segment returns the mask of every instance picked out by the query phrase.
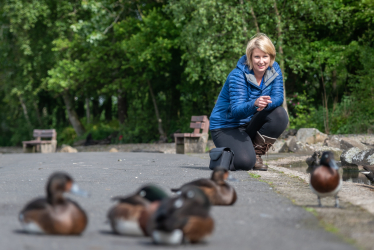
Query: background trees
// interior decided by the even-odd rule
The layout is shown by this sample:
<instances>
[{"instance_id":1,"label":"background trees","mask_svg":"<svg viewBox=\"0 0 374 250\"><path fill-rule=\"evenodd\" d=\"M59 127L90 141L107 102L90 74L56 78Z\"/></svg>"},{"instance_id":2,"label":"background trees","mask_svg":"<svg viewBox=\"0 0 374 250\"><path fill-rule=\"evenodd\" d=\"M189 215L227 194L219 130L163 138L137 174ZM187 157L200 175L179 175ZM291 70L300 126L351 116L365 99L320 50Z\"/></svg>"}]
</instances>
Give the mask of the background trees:
<instances>
[{"instance_id":1,"label":"background trees","mask_svg":"<svg viewBox=\"0 0 374 250\"><path fill-rule=\"evenodd\" d=\"M373 2L368 0L298 0L294 1L280 0L160 0L156 1L146 0L60 0L5 0L0 3L0 134L0 145L17 145L23 140L30 139L33 128L54 128L58 130L59 143L71 143L91 133L94 139L103 139L115 131L120 132L113 142L143 142L172 140L171 134L178 130L188 130L190 115L210 114L227 75L235 66L237 61L244 52L247 41L258 32L266 33L272 40L277 49L277 59L284 73L286 96L284 106L288 108L290 116L290 128L315 127L329 133L364 133L373 131L374 111L373 73L374 61L373 37L374 7Z\"/></svg>"}]
</instances>

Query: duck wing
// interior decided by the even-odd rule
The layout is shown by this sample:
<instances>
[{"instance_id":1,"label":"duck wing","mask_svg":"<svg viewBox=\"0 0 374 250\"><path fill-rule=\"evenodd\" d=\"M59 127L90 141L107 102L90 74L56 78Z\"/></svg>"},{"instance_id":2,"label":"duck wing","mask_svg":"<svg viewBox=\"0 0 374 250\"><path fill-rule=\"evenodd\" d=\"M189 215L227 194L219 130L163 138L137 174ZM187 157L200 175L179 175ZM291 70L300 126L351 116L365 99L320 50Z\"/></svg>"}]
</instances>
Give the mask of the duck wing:
<instances>
[{"instance_id":1,"label":"duck wing","mask_svg":"<svg viewBox=\"0 0 374 250\"><path fill-rule=\"evenodd\" d=\"M43 213L44 211L42 210L47 210L50 205L47 200L46 198L37 198L28 203L21 211L19 214L18 218L21 223L24 223L26 218L29 213L27 212L33 212L36 210L38 210ZM39 231L42 232L42 230Z\"/></svg>"},{"instance_id":2,"label":"duck wing","mask_svg":"<svg viewBox=\"0 0 374 250\"><path fill-rule=\"evenodd\" d=\"M181 190L183 188L187 186L193 186L202 187L211 188L215 188L216 186L215 181L214 183L211 179L201 178L203 179L198 179L194 181L187 183L183 185L179 188L171 189L172 192L177 192Z\"/></svg>"},{"instance_id":3,"label":"duck wing","mask_svg":"<svg viewBox=\"0 0 374 250\"><path fill-rule=\"evenodd\" d=\"M112 198L111 200L116 201L118 201L120 203L126 203L134 205L141 205L146 206L149 202L143 198L137 195L132 195L134 196L117 196Z\"/></svg>"},{"instance_id":4,"label":"duck wing","mask_svg":"<svg viewBox=\"0 0 374 250\"><path fill-rule=\"evenodd\" d=\"M367 171L374 172L374 165L364 165L363 168Z\"/></svg>"},{"instance_id":5,"label":"duck wing","mask_svg":"<svg viewBox=\"0 0 374 250\"><path fill-rule=\"evenodd\" d=\"M236 202L237 198L237 195L235 189L231 186L226 183L222 184L217 187L218 191L217 197L215 201L211 202L212 204L217 205L232 205Z\"/></svg>"},{"instance_id":6,"label":"duck wing","mask_svg":"<svg viewBox=\"0 0 374 250\"><path fill-rule=\"evenodd\" d=\"M21 212L22 213L26 212L24 211L35 210L45 209L50 205L46 198L38 198L34 200L33 200L27 204Z\"/></svg>"}]
</instances>

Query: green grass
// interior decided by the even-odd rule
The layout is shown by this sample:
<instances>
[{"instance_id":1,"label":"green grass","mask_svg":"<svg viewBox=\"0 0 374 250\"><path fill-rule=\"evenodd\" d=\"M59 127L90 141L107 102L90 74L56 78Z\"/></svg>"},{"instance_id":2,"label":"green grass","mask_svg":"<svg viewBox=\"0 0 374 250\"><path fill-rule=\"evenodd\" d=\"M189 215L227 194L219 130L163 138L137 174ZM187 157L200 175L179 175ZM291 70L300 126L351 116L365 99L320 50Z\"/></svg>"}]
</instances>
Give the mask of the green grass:
<instances>
[{"instance_id":1,"label":"green grass","mask_svg":"<svg viewBox=\"0 0 374 250\"><path fill-rule=\"evenodd\" d=\"M332 233L336 234L339 233L339 229L337 228L333 225L324 221L320 221L321 226L324 227L325 230Z\"/></svg>"},{"instance_id":2,"label":"green grass","mask_svg":"<svg viewBox=\"0 0 374 250\"><path fill-rule=\"evenodd\" d=\"M311 213L315 216L319 215L318 214L317 211L313 208L309 207L303 207L306 211Z\"/></svg>"},{"instance_id":3,"label":"green grass","mask_svg":"<svg viewBox=\"0 0 374 250\"><path fill-rule=\"evenodd\" d=\"M253 173L248 173L250 177L255 178L257 178L255 179L262 177L260 175Z\"/></svg>"}]
</instances>

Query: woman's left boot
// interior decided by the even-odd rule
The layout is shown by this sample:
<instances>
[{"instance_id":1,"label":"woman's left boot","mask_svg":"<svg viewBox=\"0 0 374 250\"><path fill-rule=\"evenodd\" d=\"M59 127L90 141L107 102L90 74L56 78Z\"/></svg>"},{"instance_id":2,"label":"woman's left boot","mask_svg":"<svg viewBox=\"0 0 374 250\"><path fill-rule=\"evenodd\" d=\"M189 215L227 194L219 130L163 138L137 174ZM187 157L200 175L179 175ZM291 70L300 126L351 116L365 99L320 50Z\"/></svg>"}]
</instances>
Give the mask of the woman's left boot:
<instances>
[{"instance_id":1,"label":"woman's left boot","mask_svg":"<svg viewBox=\"0 0 374 250\"><path fill-rule=\"evenodd\" d=\"M271 147L272 147L276 140L276 138L272 138L264 135L261 135L257 130L257 133L253 142L254 150L255 148L256 158L256 162L254 167L253 170L267 171L268 167L267 165L263 164L263 160L262 160L261 156L266 154L270 148Z\"/></svg>"}]
</instances>

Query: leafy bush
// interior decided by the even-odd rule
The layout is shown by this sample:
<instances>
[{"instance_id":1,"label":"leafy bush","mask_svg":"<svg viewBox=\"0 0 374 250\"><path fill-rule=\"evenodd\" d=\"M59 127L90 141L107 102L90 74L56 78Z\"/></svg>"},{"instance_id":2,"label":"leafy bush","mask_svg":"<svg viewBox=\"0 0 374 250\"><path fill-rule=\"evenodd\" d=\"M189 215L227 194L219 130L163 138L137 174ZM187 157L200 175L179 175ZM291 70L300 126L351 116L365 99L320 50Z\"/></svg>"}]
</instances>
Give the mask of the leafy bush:
<instances>
[{"instance_id":1,"label":"leafy bush","mask_svg":"<svg viewBox=\"0 0 374 250\"><path fill-rule=\"evenodd\" d=\"M331 134L343 134L366 133L373 133L374 127L374 117L371 113L372 106L369 105L366 107L367 111L363 112L364 107L358 107L363 104L351 96L343 96L341 102L336 105L335 109L329 107L329 128ZM288 99L290 111L290 128L308 128L313 127L318 129L323 132L325 131L324 123L325 111L322 105L315 108L311 106L308 106L312 99L306 100L306 95L296 95Z\"/></svg>"},{"instance_id":2,"label":"leafy bush","mask_svg":"<svg viewBox=\"0 0 374 250\"><path fill-rule=\"evenodd\" d=\"M91 133L93 141L94 140L102 140L106 138L115 132L119 130L119 124L118 120L112 120L112 121L108 123L100 122L92 124L89 124L85 126L87 131L84 136L85 139L89 133L90 134Z\"/></svg>"},{"instance_id":3,"label":"leafy bush","mask_svg":"<svg viewBox=\"0 0 374 250\"><path fill-rule=\"evenodd\" d=\"M67 128L63 128L61 131L57 131L57 139L58 145L66 144L69 145L73 144L73 142L77 139L77 135L73 127L65 127Z\"/></svg>"},{"instance_id":4,"label":"leafy bush","mask_svg":"<svg viewBox=\"0 0 374 250\"><path fill-rule=\"evenodd\" d=\"M287 98L289 112L290 128L294 129L305 128L315 128L320 127L318 123L320 121L315 120L317 112L316 108L312 106L314 100L307 95L304 90L303 94L296 93L290 97Z\"/></svg>"},{"instance_id":5,"label":"leafy bush","mask_svg":"<svg viewBox=\"0 0 374 250\"><path fill-rule=\"evenodd\" d=\"M335 134L341 134L364 133L372 133L374 127L373 125L374 123L373 106L365 104L355 99L354 97L344 96L341 102L337 106L335 110L331 112L331 132Z\"/></svg>"}]
</instances>

